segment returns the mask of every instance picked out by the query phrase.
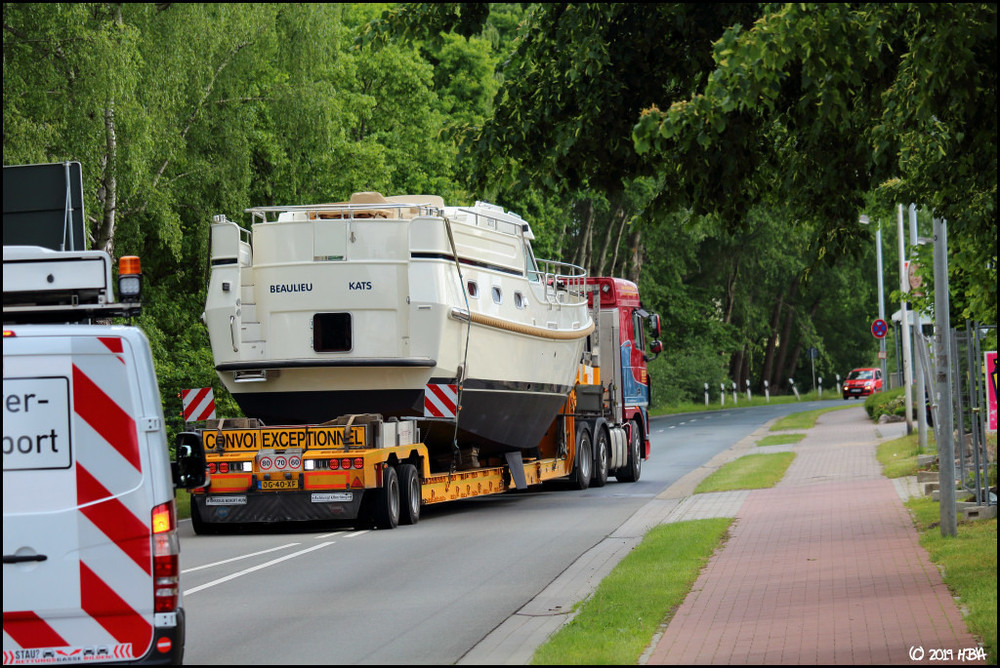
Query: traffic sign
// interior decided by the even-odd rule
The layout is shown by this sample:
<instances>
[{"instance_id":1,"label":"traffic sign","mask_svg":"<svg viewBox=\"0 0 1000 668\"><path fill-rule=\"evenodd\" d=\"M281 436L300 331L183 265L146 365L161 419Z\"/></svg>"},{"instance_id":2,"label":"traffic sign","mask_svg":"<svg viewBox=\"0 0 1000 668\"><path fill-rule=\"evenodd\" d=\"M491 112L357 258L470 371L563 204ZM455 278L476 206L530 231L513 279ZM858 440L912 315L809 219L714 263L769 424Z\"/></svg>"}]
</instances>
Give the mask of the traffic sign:
<instances>
[{"instance_id":1,"label":"traffic sign","mask_svg":"<svg viewBox=\"0 0 1000 668\"><path fill-rule=\"evenodd\" d=\"M887 326L886 322L882 319L877 319L872 322L871 331L874 337L880 339L885 337L887 333Z\"/></svg>"}]
</instances>

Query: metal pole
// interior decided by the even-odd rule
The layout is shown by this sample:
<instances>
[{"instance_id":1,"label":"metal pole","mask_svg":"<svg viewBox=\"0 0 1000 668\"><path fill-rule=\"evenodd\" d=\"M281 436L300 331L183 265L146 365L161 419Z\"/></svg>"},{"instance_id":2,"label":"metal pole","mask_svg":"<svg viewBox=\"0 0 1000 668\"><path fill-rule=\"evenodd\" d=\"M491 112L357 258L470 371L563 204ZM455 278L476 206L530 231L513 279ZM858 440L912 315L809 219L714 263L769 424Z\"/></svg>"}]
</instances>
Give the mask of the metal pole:
<instances>
[{"instance_id":1,"label":"metal pole","mask_svg":"<svg viewBox=\"0 0 1000 668\"><path fill-rule=\"evenodd\" d=\"M908 436L913 430L913 409L911 367L910 336L908 321L906 296L909 291L908 273L906 269L905 244L903 222L903 205L899 203L897 216L898 224L898 239L900 282L900 289L903 294L901 301L900 313L901 319L901 331L903 346L903 382L905 390L904 395L906 429Z\"/></svg>"},{"instance_id":2,"label":"metal pole","mask_svg":"<svg viewBox=\"0 0 1000 668\"><path fill-rule=\"evenodd\" d=\"M936 346L935 363L935 397L938 404L937 417L940 424L938 432L940 511L941 536L957 536L957 531L953 418L953 402L951 390L950 357L951 346L950 311L947 247L947 231L946 220L933 218L935 295L935 342Z\"/></svg>"},{"instance_id":3,"label":"metal pole","mask_svg":"<svg viewBox=\"0 0 1000 668\"><path fill-rule=\"evenodd\" d=\"M885 321L884 289L883 280L883 261L881 231L881 223L879 219L876 234L877 262L877 283L878 297L879 319ZM879 339L880 353L880 362L883 378L888 382L887 365L887 350L885 336Z\"/></svg>"},{"instance_id":4,"label":"metal pole","mask_svg":"<svg viewBox=\"0 0 1000 668\"><path fill-rule=\"evenodd\" d=\"M928 389L922 364L914 364L916 385L915 390L915 399L918 403L917 415L918 435L918 447L920 452L926 451L928 444L927 420L925 404L928 394ZM910 243L911 247L916 247L919 242L917 226L917 213L915 204L909 204L909 221ZM914 317L915 330L923 334L923 325L924 319L922 313L916 313ZM917 341L916 337L913 345L916 345ZM916 351L913 356L916 360Z\"/></svg>"}]
</instances>

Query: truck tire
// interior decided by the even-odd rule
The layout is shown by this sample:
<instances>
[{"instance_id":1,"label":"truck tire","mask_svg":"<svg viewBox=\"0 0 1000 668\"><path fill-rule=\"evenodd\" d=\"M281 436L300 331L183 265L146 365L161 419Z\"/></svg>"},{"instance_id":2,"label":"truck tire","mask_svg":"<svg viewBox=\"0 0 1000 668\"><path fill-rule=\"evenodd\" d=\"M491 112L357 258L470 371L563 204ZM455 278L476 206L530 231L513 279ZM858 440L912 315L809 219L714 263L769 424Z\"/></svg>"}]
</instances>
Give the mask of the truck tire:
<instances>
[{"instance_id":1,"label":"truck tire","mask_svg":"<svg viewBox=\"0 0 1000 668\"><path fill-rule=\"evenodd\" d=\"M575 467L573 479L573 484L577 489L584 490L589 487L593 462L593 458L592 439L590 429L585 425L581 425L577 431L575 459Z\"/></svg>"},{"instance_id":2,"label":"truck tire","mask_svg":"<svg viewBox=\"0 0 1000 668\"><path fill-rule=\"evenodd\" d=\"M609 474L610 440L610 434L605 426L601 425L597 427L594 442L595 455L594 460L594 467L592 478L590 483L592 487L603 487L607 482Z\"/></svg>"},{"instance_id":3,"label":"truck tire","mask_svg":"<svg viewBox=\"0 0 1000 668\"><path fill-rule=\"evenodd\" d=\"M642 451L642 435L638 422L634 420L629 422L629 442L626 463L624 467L616 471L615 475L618 481L623 482L637 482L641 476Z\"/></svg>"},{"instance_id":4,"label":"truck tire","mask_svg":"<svg viewBox=\"0 0 1000 668\"><path fill-rule=\"evenodd\" d=\"M192 527L196 535L214 535L219 533L218 527L210 523L205 522L202 518L196 502L192 498L190 507L191 515Z\"/></svg>"},{"instance_id":5,"label":"truck tire","mask_svg":"<svg viewBox=\"0 0 1000 668\"><path fill-rule=\"evenodd\" d=\"M375 490L374 522L377 529L393 529L398 526L400 513L400 489L399 478L395 468L387 465L383 469L383 486Z\"/></svg>"},{"instance_id":6,"label":"truck tire","mask_svg":"<svg viewBox=\"0 0 1000 668\"><path fill-rule=\"evenodd\" d=\"M413 525L419 521L421 505L421 483L415 466L407 463L399 465L400 505L400 512L399 523L405 525Z\"/></svg>"}]
</instances>

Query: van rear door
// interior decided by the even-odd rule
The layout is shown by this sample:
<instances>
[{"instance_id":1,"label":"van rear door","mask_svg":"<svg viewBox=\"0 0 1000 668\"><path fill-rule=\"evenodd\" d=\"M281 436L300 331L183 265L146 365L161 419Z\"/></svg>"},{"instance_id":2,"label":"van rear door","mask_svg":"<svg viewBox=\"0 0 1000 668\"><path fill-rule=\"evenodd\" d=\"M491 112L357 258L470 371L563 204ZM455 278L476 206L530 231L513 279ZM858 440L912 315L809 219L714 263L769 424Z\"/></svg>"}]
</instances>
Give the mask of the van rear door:
<instances>
[{"instance_id":1,"label":"van rear door","mask_svg":"<svg viewBox=\"0 0 1000 668\"><path fill-rule=\"evenodd\" d=\"M150 426L142 411L140 383L133 346L127 333L115 334L116 328L85 326L13 326L3 342L3 664L28 663L119 661L143 657L151 647L154 623L151 518L155 485L151 483L146 433Z\"/></svg>"}]
</instances>

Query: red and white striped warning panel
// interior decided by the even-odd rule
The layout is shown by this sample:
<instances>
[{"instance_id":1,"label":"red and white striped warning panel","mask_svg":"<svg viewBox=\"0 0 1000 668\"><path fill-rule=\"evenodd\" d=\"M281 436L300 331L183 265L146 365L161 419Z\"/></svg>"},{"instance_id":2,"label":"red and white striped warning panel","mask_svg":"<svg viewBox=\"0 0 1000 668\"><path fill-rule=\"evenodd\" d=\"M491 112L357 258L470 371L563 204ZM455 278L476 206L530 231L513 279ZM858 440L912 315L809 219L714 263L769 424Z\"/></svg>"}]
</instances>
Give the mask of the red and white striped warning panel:
<instances>
[{"instance_id":1,"label":"red and white striped warning panel","mask_svg":"<svg viewBox=\"0 0 1000 668\"><path fill-rule=\"evenodd\" d=\"M183 418L186 422L216 419L214 396L213 390L210 386L205 388L199 388L182 390Z\"/></svg>"},{"instance_id":2,"label":"red and white striped warning panel","mask_svg":"<svg viewBox=\"0 0 1000 668\"><path fill-rule=\"evenodd\" d=\"M4 506L4 539L31 547L29 552L48 556L44 560L4 566L3 665L110 661L138 658L148 652L153 636L152 520L147 486L142 484L148 462L140 440L147 438L134 416L141 415L136 374L127 350L111 337L75 337L70 354L31 356L5 355L4 391L31 398L40 411L36 417L29 410L10 415L16 422L4 427L28 434L41 433L47 438L35 443L51 454L39 460L37 452L25 452L12 472L5 455L4 486L17 488L16 497L26 499L16 508Z\"/></svg>"},{"instance_id":3,"label":"red and white striped warning panel","mask_svg":"<svg viewBox=\"0 0 1000 668\"><path fill-rule=\"evenodd\" d=\"M458 388L456 384L427 384L425 388L424 407L424 417L455 418L457 414L458 400Z\"/></svg>"}]
</instances>

